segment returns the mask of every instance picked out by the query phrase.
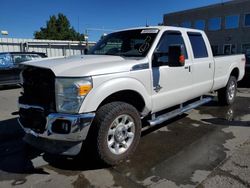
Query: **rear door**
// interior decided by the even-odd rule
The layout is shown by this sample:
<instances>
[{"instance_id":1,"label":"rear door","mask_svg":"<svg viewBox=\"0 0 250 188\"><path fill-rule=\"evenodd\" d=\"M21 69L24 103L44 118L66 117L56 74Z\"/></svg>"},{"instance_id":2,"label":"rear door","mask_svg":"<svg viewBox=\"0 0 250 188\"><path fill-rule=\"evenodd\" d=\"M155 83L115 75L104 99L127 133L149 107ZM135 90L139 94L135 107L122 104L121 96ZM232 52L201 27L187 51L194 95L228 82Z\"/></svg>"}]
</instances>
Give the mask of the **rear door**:
<instances>
[{"instance_id":1,"label":"rear door","mask_svg":"<svg viewBox=\"0 0 250 188\"><path fill-rule=\"evenodd\" d=\"M192 69L193 79L193 90L192 92L194 97L196 97L202 95L211 90L213 86L214 70L214 61L210 47L209 42L206 37L204 33L194 32L187 32L188 36L191 46L193 65Z\"/></svg>"},{"instance_id":2,"label":"rear door","mask_svg":"<svg viewBox=\"0 0 250 188\"><path fill-rule=\"evenodd\" d=\"M181 103L184 102L192 97L192 63L189 57L189 55L186 49L186 42L187 38L186 33L178 31L170 30L172 31L166 31L162 36L155 50L154 54L152 58L152 69L153 87L152 96L153 108L152 113L156 112ZM177 67L173 66L168 63L168 47L174 45L179 45L183 46L185 53L185 65ZM159 52L163 54L159 59L154 56ZM160 65L158 62L159 60L161 63Z\"/></svg>"}]
</instances>

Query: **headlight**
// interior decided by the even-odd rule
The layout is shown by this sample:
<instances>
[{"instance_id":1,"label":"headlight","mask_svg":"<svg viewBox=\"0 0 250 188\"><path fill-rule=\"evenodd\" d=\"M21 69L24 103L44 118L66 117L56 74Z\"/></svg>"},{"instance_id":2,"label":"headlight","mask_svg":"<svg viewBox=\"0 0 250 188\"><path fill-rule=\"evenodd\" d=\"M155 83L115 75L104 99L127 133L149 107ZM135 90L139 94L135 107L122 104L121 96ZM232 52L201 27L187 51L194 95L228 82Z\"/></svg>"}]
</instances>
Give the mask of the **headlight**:
<instances>
[{"instance_id":1,"label":"headlight","mask_svg":"<svg viewBox=\"0 0 250 188\"><path fill-rule=\"evenodd\" d=\"M66 113L76 113L78 112L85 97L89 92L92 88L92 81L91 77L87 77L83 78L57 78L55 84L56 102L56 106L57 112Z\"/></svg>"}]
</instances>

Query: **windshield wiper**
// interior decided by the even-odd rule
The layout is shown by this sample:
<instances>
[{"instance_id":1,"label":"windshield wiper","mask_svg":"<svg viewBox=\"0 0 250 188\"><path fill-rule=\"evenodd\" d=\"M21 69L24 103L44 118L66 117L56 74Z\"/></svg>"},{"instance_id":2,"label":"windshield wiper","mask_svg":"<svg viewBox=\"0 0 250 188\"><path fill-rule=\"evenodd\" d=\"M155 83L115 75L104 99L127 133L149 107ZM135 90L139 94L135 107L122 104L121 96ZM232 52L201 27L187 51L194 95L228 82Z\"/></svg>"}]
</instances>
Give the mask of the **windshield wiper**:
<instances>
[{"instance_id":1,"label":"windshield wiper","mask_svg":"<svg viewBox=\"0 0 250 188\"><path fill-rule=\"evenodd\" d=\"M106 54L102 54L105 55L118 56L120 56L120 54L107 53L104 53Z\"/></svg>"}]
</instances>

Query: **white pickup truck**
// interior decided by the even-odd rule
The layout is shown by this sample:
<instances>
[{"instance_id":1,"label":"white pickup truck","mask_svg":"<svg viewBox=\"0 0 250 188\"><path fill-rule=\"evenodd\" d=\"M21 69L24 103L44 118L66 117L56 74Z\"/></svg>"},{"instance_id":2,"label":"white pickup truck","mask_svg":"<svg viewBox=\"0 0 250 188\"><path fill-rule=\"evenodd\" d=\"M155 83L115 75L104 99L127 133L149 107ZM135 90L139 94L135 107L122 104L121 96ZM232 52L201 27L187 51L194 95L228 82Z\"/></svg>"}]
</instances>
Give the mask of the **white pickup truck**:
<instances>
[{"instance_id":1,"label":"white pickup truck","mask_svg":"<svg viewBox=\"0 0 250 188\"><path fill-rule=\"evenodd\" d=\"M96 156L107 164L114 165L128 158L135 150L139 142L142 128L142 120L147 123L143 126L154 126L211 100L209 97L203 97L206 93L218 91L218 99L221 104L229 105L233 103L237 93L237 82L243 78L245 65L245 55L236 55L214 58L211 49L208 39L203 31L176 27L159 26L129 29L109 34L95 45L86 55L68 57L50 58L23 63L24 67L21 76L23 90L19 99L19 122L26 133L24 140L46 152L74 156L84 152L83 145L84 141L89 139L91 147L95 150Z\"/></svg>"}]
</instances>

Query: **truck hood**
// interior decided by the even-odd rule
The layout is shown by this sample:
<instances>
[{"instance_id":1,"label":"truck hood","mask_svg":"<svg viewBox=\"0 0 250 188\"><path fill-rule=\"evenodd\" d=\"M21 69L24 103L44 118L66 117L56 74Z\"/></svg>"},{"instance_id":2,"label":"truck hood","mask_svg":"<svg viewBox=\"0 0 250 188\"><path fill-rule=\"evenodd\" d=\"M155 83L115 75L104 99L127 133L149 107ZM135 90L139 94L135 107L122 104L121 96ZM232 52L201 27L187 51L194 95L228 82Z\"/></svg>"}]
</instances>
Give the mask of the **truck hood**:
<instances>
[{"instance_id":1,"label":"truck hood","mask_svg":"<svg viewBox=\"0 0 250 188\"><path fill-rule=\"evenodd\" d=\"M52 70L57 77L78 77L98 75L103 74L123 72L130 71L132 67L138 64L141 64L144 58L134 58L117 56L103 55L82 55L78 56L61 57L53 58L49 58L31 61L22 63L24 65L33 66Z\"/></svg>"}]
</instances>

